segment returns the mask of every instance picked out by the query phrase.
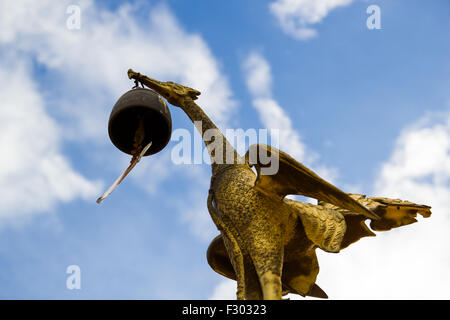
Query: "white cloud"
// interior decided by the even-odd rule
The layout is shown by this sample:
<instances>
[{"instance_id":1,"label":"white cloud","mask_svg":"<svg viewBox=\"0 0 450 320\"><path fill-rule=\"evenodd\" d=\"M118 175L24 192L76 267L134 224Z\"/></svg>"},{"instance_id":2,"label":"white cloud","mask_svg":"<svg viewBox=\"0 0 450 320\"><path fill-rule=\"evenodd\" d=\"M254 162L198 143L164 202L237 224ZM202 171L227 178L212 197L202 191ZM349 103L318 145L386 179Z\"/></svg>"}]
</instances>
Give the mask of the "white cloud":
<instances>
[{"instance_id":1,"label":"white cloud","mask_svg":"<svg viewBox=\"0 0 450 320\"><path fill-rule=\"evenodd\" d=\"M228 279L222 281L215 287L213 292L210 298L210 300L236 300L236 289L237 291L236 281Z\"/></svg>"},{"instance_id":2,"label":"white cloud","mask_svg":"<svg viewBox=\"0 0 450 320\"><path fill-rule=\"evenodd\" d=\"M272 81L271 69L269 64L263 56L255 52L253 52L248 55L243 64L243 71L245 75L247 87L252 97L252 104L259 114L262 125L268 129L274 129L279 130L280 149L293 157L297 160L313 166L315 171L322 177L331 182L336 178L337 174L336 170L316 163L317 157L314 152L308 149L301 139L301 137L292 124L291 120L285 111L272 96L272 91L271 87ZM212 299L235 299L236 281L232 287L230 280L224 280L215 288ZM301 201L317 203L317 201L302 196ZM294 196L288 196L291 198L297 198Z\"/></svg>"},{"instance_id":3,"label":"white cloud","mask_svg":"<svg viewBox=\"0 0 450 320\"><path fill-rule=\"evenodd\" d=\"M201 178L197 177L196 183L202 183L204 188L199 188L191 191L186 198L178 200L177 204L181 213L181 221L188 224L191 232L200 240L205 243L209 243L219 233L211 218L207 208L207 200L208 194L207 192L209 183L209 179L205 177ZM198 192L199 189L206 192Z\"/></svg>"},{"instance_id":4,"label":"white cloud","mask_svg":"<svg viewBox=\"0 0 450 320\"><path fill-rule=\"evenodd\" d=\"M132 82L127 78L126 71L130 68L160 80L172 80L191 86L201 91L198 102L220 127L227 126L236 106L226 78L221 72L218 62L201 36L184 30L165 5L153 6L148 15L148 19L136 18L138 12L147 7L145 3L124 4L115 11L100 8L91 0L78 1L81 11L81 30L70 30L66 27L67 7L74 4L70 1L43 0L39 1L0 1L0 46L18 61L32 59L57 79L54 84L41 83L40 87L46 100L42 101L52 112L64 129L58 131L58 127L48 114L43 114L58 132L49 134L60 138L44 140L47 147L56 149L61 140L67 138L84 141L90 147L95 144L97 154L93 158L108 164L104 169L119 173L123 168L123 157L111 166L110 149L97 148L99 144L109 144L106 133L107 119L115 99L132 87ZM176 170L164 165L157 165L156 161L149 161L147 168L154 168L151 183L140 177L138 184L151 192L157 191L157 184L177 174L184 174L185 170ZM71 197L53 180L55 192L60 192L51 199L66 201ZM199 219L194 219L192 214L184 218L196 230L206 225L199 221L199 227L194 226ZM50 194L48 189L42 188L40 197L44 207L46 197ZM23 75L25 81L32 82L31 69ZM11 62L0 59L0 69L4 69ZM20 93L26 98L30 95L30 91L24 90ZM3 91L8 99L16 99L9 92ZM2 161L2 163L5 172L11 169ZM60 160L60 170L65 170L64 162ZM145 166L143 160L135 170ZM86 187L83 196L91 189ZM98 189L92 199L100 194ZM77 176L71 176L72 180L77 181ZM36 168L42 171L47 167Z\"/></svg>"},{"instance_id":5,"label":"white cloud","mask_svg":"<svg viewBox=\"0 0 450 320\"><path fill-rule=\"evenodd\" d=\"M317 35L317 31L309 26L320 23L330 12L336 8L349 5L354 0L319 0L278 0L270 4L270 11L277 19L283 31L287 34L299 40L306 40L314 37Z\"/></svg>"},{"instance_id":6,"label":"white cloud","mask_svg":"<svg viewBox=\"0 0 450 320\"><path fill-rule=\"evenodd\" d=\"M57 72L66 87L70 87L72 91L66 90L67 98L62 104L71 119L76 119L74 131L78 139L82 135L97 139L104 130L104 113L109 111L111 101L133 85L126 75L126 71L130 68L161 80L179 81L203 92L198 101L219 125L225 125L232 115L235 105L226 78L221 74L219 65L207 45L200 36L183 30L166 6L158 5L152 9L146 22L136 21L135 13L141 9L139 4L132 5L124 4L115 12L107 11L96 6L93 1L86 0L80 2L82 23L80 30L70 30L66 28L66 9L70 1L17 1L12 5L5 1L0 3L0 28L2 32L0 43L13 49L35 56L38 62ZM90 114L91 118L87 119L86 114Z\"/></svg>"},{"instance_id":7,"label":"white cloud","mask_svg":"<svg viewBox=\"0 0 450 320\"><path fill-rule=\"evenodd\" d=\"M327 180L332 181L336 179L337 173L335 169L326 167L315 163L318 157L316 153L306 147L299 133L295 129L289 116L285 111L273 97L271 88L272 78L270 65L262 55L256 52L253 52L248 55L243 64L243 69L246 79L246 84L252 97L252 105L258 111L261 122L268 130L272 129L279 130L279 138L280 150L286 152L299 161L303 162L308 165L312 165L315 171Z\"/></svg>"},{"instance_id":8,"label":"white cloud","mask_svg":"<svg viewBox=\"0 0 450 320\"><path fill-rule=\"evenodd\" d=\"M450 174L450 117L446 117L446 122L427 127L423 126L406 130L398 139L396 149L389 162L383 165L381 169L380 179L377 183L377 190L392 193L397 197L405 193L415 196L420 201L424 201L434 196L437 188L445 199L450 199L448 193ZM424 194L425 190L431 191L428 193Z\"/></svg>"},{"instance_id":9,"label":"white cloud","mask_svg":"<svg viewBox=\"0 0 450 320\"><path fill-rule=\"evenodd\" d=\"M289 153L295 158L301 160L305 159L305 147L298 133L294 129L290 118L277 102L272 97L271 86L272 78L270 66L266 60L259 53L253 52L248 55L242 67L246 77L246 83L252 97L252 104L258 112L262 123L268 130L272 129L279 130L280 145L280 149L284 150Z\"/></svg>"},{"instance_id":10,"label":"white cloud","mask_svg":"<svg viewBox=\"0 0 450 320\"><path fill-rule=\"evenodd\" d=\"M450 299L448 288L450 284L450 277L448 273L450 266L450 183L450 113L437 123L422 123L404 130L399 137L392 155L382 166L378 179L374 184L374 195L404 199L432 206L432 216L427 219L421 219L415 224L384 232L377 233L377 237L364 239L335 256L320 252L319 260L321 267L319 282L330 297L339 299L352 298L396 299Z\"/></svg>"},{"instance_id":11,"label":"white cloud","mask_svg":"<svg viewBox=\"0 0 450 320\"><path fill-rule=\"evenodd\" d=\"M448 272L450 267L450 186L449 164L450 160L450 112L441 123L414 126L407 129L399 137L392 155L382 166L378 179L374 184L374 196L396 197L432 206L432 216L427 219L419 218L417 223L386 232L378 232L376 237L363 239L337 254L332 254L317 250L320 267L317 283L325 290L331 299L449 299L450 276ZM236 290L225 280L214 292L214 299L227 298ZM290 295L290 299L303 299L298 296Z\"/></svg>"},{"instance_id":12,"label":"white cloud","mask_svg":"<svg viewBox=\"0 0 450 320\"><path fill-rule=\"evenodd\" d=\"M437 117L445 120L434 124L422 121L417 125L407 128L399 137L392 155L381 168L379 176L375 182L373 196L381 196L404 199L432 206L433 215L425 220L420 218L418 223L386 232L378 232L376 238L366 238L335 255L317 250L321 270L318 277L318 283L332 299L421 299L449 299L448 289L450 278L447 271L450 267L450 209L450 113ZM264 124L280 127L295 132L283 111L272 99L270 89L270 70L266 61L259 54L251 54L245 64L248 87L253 96L264 95L265 103L254 103ZM226 299L234 295L235 289L227 279L214 290L214 297ZM305 151L305 145L297 138L288 146ZM291 300L300 297L290 295ZM265 72L255 72L259 68ZM265 88L262 93L258 88ZM288 153L294 153L289 149Z\"/></svg>"},{"instance_id":13,"label":"white cloud","mask_svg":"<svg viewBox=\"0 0 450 320\"><path fill-rule=\"evenodd\" d=\"M135 169L131 178L138 182L138 184L148 191L151 195L170 195L170 205L180 213L179 220L187 225L192 234L198 238L202 242L207 243L217 235L218 231L211 218L207 209L207 199L210 180L210 169L203 165L183 164L176 164L172 161L170 151L153 156L144 158ZM183 184L186 191L181 195L174 195L170 189L165 189L163 184L165 179L169 179L170 176L179 178L183 177ZM126 167L127 163L125 161L122 166Z\"/></svg>"},{"instance_id":14,"label":"white cloud","mask_svg":"<svg viewBox=\"0 0 450 320\"><path fill-rule=\"evenodd\" d=\"M0 204L0 221L21 219L32 213L50 210L58 202L67 202L76 198L93 199L100 189L99 183L90 181L74 170L67 159L61 154L61 130L55 122L46 112L43 100L36 87L25 70L25 66L16 62L8 68L0 66L0 81L2 85L0 89L0 126L1 130L0 145L2 152L0 159L0 190L2 190L2 200Z\"/></svg>"}]
</instances>

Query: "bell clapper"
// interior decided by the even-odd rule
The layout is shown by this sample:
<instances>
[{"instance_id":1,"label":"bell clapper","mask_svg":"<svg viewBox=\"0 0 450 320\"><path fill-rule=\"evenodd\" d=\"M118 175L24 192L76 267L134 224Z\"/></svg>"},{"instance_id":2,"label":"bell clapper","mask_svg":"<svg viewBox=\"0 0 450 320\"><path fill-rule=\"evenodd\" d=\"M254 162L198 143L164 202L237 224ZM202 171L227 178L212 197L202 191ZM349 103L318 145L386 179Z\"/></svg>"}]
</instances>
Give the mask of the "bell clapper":
<instances>
[{"instance_id":1,"label":"bell clapper","mask_svg":"<svg viewBox=\"0 0 450 320\"><path fill-rule=\"evenodd\" d=\"M134 149L132 152L132 159L130 160L130 164L122 174L118 178L108 189L103 195L96 200L97 203L100 203L112 193L116 188L119 185L145 154L152 145L152 140L143 148L141 147L143 140L145 136L145 130L143 120L141 117L139 120L139 125L135 135L135 140L133 145Z\"/></svg>"},{"instance_id":2,"label":"bell clapper","mask_svg":"<svg viewBox=\"0 0 450 320\"><path fill-rule=\"evenodd\" d=\"M144 122L142 117L141 115L138 119L139 122L138 127L135 134L133 146L134 149L131 152L134 158L140 151L142 146L142 143L145 137L145 129Z\"/></svg>"}]
</instances>

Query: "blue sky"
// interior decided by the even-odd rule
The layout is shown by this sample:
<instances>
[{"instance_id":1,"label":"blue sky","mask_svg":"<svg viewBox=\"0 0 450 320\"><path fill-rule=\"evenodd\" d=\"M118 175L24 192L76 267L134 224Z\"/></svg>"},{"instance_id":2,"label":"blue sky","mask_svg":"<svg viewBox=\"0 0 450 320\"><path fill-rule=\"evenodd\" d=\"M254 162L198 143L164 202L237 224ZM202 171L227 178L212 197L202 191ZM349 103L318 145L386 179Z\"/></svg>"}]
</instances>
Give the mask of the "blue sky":
<instances>
[{"instance_id":1,"label":"blue sky","mask_svg":"<svg viewBox=\"0 0 450 320\"><path fill-rule=\"evenodd\" d=\"M129 67L160 80L173 80L203 91L199 103L221 128L272 128L281 130L281 148L348 192L405 199L434 206L431 219L364 240L336 255L319 253L320 272L318 282L331 298L449 298L450 236L450 148L449 45L450 10L448 1L273 0L269 1L135 1L127 4L121 1L1 1L0 6L0 119L1 136L0 185L3 194L0 206L0 299L40 299L189 299L234 298L235 284L212 271L206 261L206 248L218 232L207 214L206 203L210 170L208 165L175 165L170 158L174 140L159 154L144 158L118 189L99 206L94 201L125 168L130 158L113 147L106 132L109 113L116 99L132 86L125 73ZM66 267L77 264L81 270L81 290L66 289ZM366 7L375 4L381 9L381 29L368 30ZM67 6L79 5L81 17L80 29L67 29ZM193 133L193 127L182 110L171 108L174 129L185 128ZM305 36L304 30L314 30L312 36Z\"/></svg>"}]
</instances>

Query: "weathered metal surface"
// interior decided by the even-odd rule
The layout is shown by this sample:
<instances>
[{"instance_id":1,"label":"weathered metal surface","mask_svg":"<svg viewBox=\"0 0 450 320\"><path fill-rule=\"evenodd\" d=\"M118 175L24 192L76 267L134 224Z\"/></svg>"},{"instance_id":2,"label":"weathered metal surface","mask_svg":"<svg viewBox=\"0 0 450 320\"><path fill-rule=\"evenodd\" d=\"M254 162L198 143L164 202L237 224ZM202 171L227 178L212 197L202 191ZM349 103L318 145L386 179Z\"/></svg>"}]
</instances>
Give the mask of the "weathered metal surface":
<instances>
[{"instance_id":1,"label":"weathered metal surface","mask_svg":"<svg viewBox=\"0 0 450 320\"><path fill-rule=\"evenodd\" d=\"M276 154L280 163L278 172L270 176L254 173L251 166L255 165L259 173L262 163L253 164L248 162L248 157L243 158L233 149L233 163L218 161L213 152L208 148L212 161L212 174L207 206L212 219L220 231L220 235L213 240L207 252L208 264L221 275L237 280L237 299L281 299L284 294L289 293L326 298L325 292L315 283L319 268L315 252L317 248L330 252L338 252L363 237L375 235L364 222L369 219L373 230L387 230L415 222L414 216L419 213L426 217L431 214L430 207L386 198L367 198L361 195L346 194L320 177L285 153L265 145L257 145L250 148L262 148ZM128 76L148 86L166 98L172 104L181 108L192 121L202 121L202 125L198 128L202 136L206 129L218 129L205 113L194 101L200 93L194 89L170 82L161 82L129 70ZM319 199L318 206L284 198L288 194L300 194ZM230 148L230 143L222 136L223 148ZM207 147L212 142L204 140Z\"/></svg>"}]
</instances>

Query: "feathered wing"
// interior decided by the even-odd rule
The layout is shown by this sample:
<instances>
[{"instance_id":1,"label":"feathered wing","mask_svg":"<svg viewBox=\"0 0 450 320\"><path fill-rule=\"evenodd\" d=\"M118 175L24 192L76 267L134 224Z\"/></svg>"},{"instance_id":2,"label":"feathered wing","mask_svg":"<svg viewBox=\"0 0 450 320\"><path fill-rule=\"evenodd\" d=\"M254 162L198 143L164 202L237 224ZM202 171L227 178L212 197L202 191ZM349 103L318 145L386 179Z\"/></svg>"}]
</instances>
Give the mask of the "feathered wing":
<instances>
[{"instance_id":1,"label":"feathered wing","mask_svg":"<svg viewBox=\"0 0 450 320\"><path fill-rule=\"evenodd\" d=\"M338 211L323 206L306 203L289 199L284 199L284 202L291 207L293 212L301 222L304 231L309 240L313 242L317 246L323 250L329 252L336 253L340 251L342 243L346 233L347 225L343 215Z\"/></svg>"},{"instance_id":2,"label":"feathered wing","mask_svg":"<svg viewBox=\"0 0 450 320\"><path fill-rule=\"evenodd\" d=\"M426 205L416 204L411 202L398 199L394 199L378 197L374 197L368 198L364 195L356 194L349 194L349 197L369 208L381 218L377 220L371 220L370 224L370 228L375 231L387 231L399 227L411 224L417 222L417 214L421 214L425 219L431 216L431 207ZM366 236L376 236L366 224L367 217L351 211L323 201L319 201L319 205L324 208L337 211L342 214L346 222L347 228L341 244L341 249L345 248L351 244Z\"/></svg>"},{"instance_id":3,"label":"feathered wing","mask_svg":"<svg viewBox=\"0 0 450 320\"><path fill-rule=\"evenodd\" d=\"M283 201L291 207L302 224L305 234L316 246L328 252L338 252L365 236L375 236L371 229L375 231L385 231L416 222L416 215L420 214L427 219L431 214L430 207L402 200L376 197L367 199L364 195L348 194L351 198L374 211L381 218L376 220L371 219L370 228L364 223L368 218L364 215L350 211L328 203L321 202L317 205L287 199ZM314 283L319 270L314 250L309 251L311 252L297 256L298 262L293 268L290 264L283 265L283 284L290 292L304 295L305 290L309 285L310 292L306 295L322 297L326 297L325 293Z\"/></svg>"},{"instance_id":4,"label":"feathered wing","mask_svg":"<svg viewBox=\"0 0 450 320\"><path fill-rule=\"evenodd\" d=\"M312 171L285 153L273 147L262 144L255 144L250 147L246 155L246 160L250 165L254 165L257 171L258 175L254 188L267 195L283 199L286 195L293 194L301 195L318 199L356 213L362 214L372 219L378 219L377 215L360 203L356 201L345 193L320 177ZM278 170L272 175L263 174L262 169L274 165L273 161L278 161ZM266 163L267 159L271 159L270 163Z\"/></svg>"}]
</instances>

